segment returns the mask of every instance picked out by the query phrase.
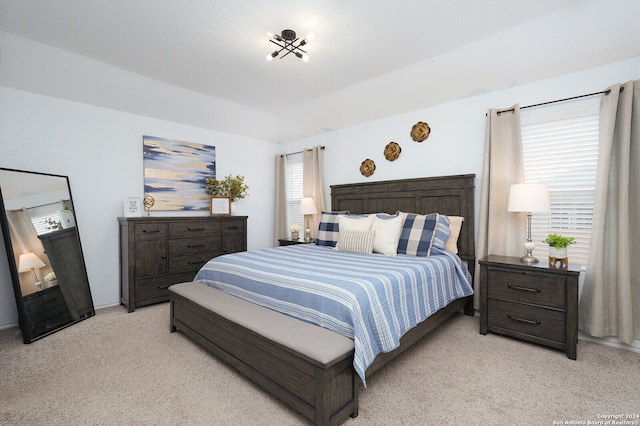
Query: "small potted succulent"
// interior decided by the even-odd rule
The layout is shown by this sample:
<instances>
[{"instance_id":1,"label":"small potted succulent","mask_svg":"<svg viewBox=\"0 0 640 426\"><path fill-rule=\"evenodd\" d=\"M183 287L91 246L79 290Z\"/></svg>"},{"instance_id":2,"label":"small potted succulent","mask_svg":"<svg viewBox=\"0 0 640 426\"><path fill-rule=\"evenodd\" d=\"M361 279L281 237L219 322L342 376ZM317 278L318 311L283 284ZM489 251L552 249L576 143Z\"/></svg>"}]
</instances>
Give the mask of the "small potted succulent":
<instances>
[{"instance_id":1,"label":"small potted succulent","mask_svg":"<svg viewBox=\"0 0 640 426\"><path fill-rule=\"evenodd\" d=\"M567 259L567 247L573 244L576 242L575 238L571 237L564 236L559 234L549 234L543 242L549 245L549 257L551 262L555 263L556 258L558 260Z\"/></svg>"}]
</instances>

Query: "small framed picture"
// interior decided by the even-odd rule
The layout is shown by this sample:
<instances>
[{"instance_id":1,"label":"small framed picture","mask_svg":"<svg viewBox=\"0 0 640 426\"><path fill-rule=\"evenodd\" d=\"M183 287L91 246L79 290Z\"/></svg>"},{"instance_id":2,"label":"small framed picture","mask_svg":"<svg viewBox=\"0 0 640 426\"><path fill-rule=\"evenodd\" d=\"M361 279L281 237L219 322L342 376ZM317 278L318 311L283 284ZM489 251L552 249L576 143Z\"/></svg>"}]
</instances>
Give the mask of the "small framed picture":
<instances>
[{"instance_id":1,"label":"small framed picture","mask_svg":"<svg viewBox=\"0 0 640 426\"><path fill-rule=\"evenodd\" d=\"M226 196L211 196L210 201L210 215L231 215L231 202L230 197Z\"/></svg>"},{"instance_id":2,"label":"small framed picture","mask_svg":"<svg viewBox=\"0 0 640 426\"><path fill-rule=\"evenodd\" d=\"M141 198L133 197L129 197L124 200L124 217L141 217L143 212L142 203Z\"/></svg>"}]
</instances>

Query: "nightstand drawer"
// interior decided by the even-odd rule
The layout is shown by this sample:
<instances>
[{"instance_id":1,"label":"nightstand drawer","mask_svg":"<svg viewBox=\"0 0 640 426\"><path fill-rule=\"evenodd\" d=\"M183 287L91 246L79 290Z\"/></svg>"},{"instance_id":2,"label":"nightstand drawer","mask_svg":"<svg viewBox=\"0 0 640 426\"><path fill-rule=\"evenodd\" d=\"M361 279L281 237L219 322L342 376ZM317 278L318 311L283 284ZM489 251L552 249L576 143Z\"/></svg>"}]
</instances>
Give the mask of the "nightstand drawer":
<instances>
[{"instance_id":1,"label":"nightstand drawer","mask_svg":"<svg viewBox=\"0 0 640 426\"><path fill-rule=\"evenodd\" d=\"M488 268L488 279L491 284L488 289L488 297L557 308L561 309L565 309L565 292L564 277L559 277L537 273L536 275L525 272L500 270L502 269Z\"/></svg>"},{"instance_id":2,"label":"nightstand drawer","mask_svg":"<svg viewBox=\"0 0 640 426\"><path fill-rule=\"evenodd\" d=\"M488 324L489 328L496 327L557 342L565 342L566 325L565 320L565 312L552 310L543 308L498 300L488 299Z\"/></svg>"}]
</instances>

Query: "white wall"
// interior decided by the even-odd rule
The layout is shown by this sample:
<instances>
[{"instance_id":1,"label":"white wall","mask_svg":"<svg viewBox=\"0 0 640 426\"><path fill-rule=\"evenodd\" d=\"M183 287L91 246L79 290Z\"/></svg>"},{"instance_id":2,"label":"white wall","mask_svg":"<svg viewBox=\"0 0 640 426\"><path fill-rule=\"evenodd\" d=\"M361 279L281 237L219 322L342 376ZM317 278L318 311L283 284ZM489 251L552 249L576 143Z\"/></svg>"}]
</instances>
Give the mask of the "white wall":
<instances>
[{"instance_id":1,"label":"white wall","mask_svg":"<svg viewBox=\"0 0 640 426\"><path fill-rule=\"evenodd\" d=\"M200 128L272 141L276 139L275 115L224 100L215 98L174 86L82 56L0 31L0 86L22 90L126 112L186 124Z\"/></svg>"},{"instance_id":2,"label":"white wall","mask_svg":"<svg viewBox=\"0 0 640 426\"><path fill-rule=\"evenodd\" d=\"M281 152L295 152L305 147L325 145L327 203L330 202L330 185L372 180L382 180L469 173L476 173L476 216L478 211L482 181L482 170L487 109L509 107L517 103L523 106L600 91L613 84L640 78L640 56L633 58L537 82L492 92L399 115L357 126L309 137L285 144L281 148ZM431 135L422 143L413 142L410 136L411 127L419 121L425 121L431 126ZM388 162L382 152L389 141L396 141L403 150L398 160ZM376 172L366 179L359 171L360 164L366 157L376 162Z\"/></svg>"},{"instance_id":3,"label":"white wall","mask_svg":"<svg viewBox=\"0 0 640 426\"><path fill-rule=\"evenodd\" d=\"M273 245L273 226L275 161L276 145L258 140L140 116L25 92L0 86L0 167L65 175L69 176L94 304L98 307L117 304L119 300L119 245L117 217L123 216L123 199L129 196L143 197L143 170L142 135L150 135L216 146L218 177L229 173L245 175L249 187L249 197L238 201L235 215L248 215L248 247L254 249ZM17 323L17 316L6 256L4 249L0 255L0 326Z\"/></svg>"}]
</instances>

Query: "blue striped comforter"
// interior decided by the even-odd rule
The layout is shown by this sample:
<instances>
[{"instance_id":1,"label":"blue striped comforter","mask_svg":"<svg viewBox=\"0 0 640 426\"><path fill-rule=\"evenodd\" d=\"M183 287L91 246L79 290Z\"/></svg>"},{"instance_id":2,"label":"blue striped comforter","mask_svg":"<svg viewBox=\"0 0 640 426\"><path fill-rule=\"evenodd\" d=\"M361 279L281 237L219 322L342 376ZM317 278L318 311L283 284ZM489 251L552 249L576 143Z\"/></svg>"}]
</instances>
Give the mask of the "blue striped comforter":
<instances>
[{"instance_id":1,"label":"blue striped comforter","mask_svg":"<svg viewBox=\"0 0 640 426\"><path fill-rule=\"evenodd\" d=\"M349 253L311 244L279 247L231 254L213 258L197 274L195 279L227 293L305 321L330 329L354 340L355 350L354 368L366 386L365 371L379 353L388 352L399 346L400 338L410 329L455 299L473 294L470 275L456 255L446 252L428 257L369 255Z\"/></svg>"}]
</instances>

